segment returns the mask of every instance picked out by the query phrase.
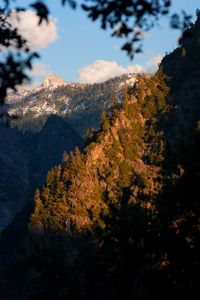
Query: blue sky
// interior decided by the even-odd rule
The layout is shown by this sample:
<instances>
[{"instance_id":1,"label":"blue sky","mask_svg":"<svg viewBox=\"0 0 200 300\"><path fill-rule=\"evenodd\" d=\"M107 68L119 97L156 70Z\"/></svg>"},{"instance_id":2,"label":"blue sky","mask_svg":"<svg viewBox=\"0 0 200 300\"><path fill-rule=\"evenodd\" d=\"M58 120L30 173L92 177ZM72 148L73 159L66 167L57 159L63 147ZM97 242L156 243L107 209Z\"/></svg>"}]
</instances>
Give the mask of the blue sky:
<instances>
[{"instance_id":1,"label":"blue sky","mask_svg":"<svg viewBox=\"0 0 200 300\"><path fill-rule=\"evenodd\" d=\"M56 25L56 39L38 51L42 57L37 63L42 65L45 70L42 75L46 73L51 72L60 76L66 81L75 81L80 80L80 74L79 70L82 69L84 81L84 72L91 71L91 67L94 66L96 61L115 61L115 70L119 66L123 72L122 68L127 68L128 66L137 64L146 68L152 57L160 56L164 56L166 52L171 51L177 47L177 40L180 33L177 31L169 29L169 22L167 18L163 19L159 27L148 32L143 44L144 52L138 56L132 61L127 57L126 53L120 50L123 41L119 39L110 37L110 31L103 31L100 27L99 22L93 22L87 18L86 13L79 9L73 11L67 6L63 7L57 3L61 1L47 0L53 20ZM179 11L183 9L194 16L199 0L173 0L173 11ZM109 68L110 65L104 63L102 66ZM27 2L23 0L20 5ZM89 64L90 68L86 68ZM42 29L40 34L43 34ZM42 79L38 77L36 79Z\"/></svg>"}]
</instances>

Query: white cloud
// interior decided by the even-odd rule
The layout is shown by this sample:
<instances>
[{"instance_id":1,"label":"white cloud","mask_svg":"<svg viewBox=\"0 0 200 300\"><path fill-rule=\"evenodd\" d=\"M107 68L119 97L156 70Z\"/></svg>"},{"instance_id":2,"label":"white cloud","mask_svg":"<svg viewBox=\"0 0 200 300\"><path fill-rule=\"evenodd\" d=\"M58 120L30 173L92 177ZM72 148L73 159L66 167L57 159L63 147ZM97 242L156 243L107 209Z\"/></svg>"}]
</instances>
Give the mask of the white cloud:
<instances>
[{"instance_id":1,"label":"white cloud","mask_svg":"<svg viewBox=\"0 0 200 300\"><path fill-rule=\"evenodd\" d=\"M142 66L138 65L134 65L126 67L124 67L118 64L114 61L96 60L95 62L87 66L80 69L78 73L78 80L81 82L85 83L89 83L102 82L110 78L117 76L124 75L122 74L135 73L144 72L144 68Z\"/></svg>"},{"instance_id":2,"label":"white cloud","mask_svg":"<svg viewBox=\"0 0 200 300\"><path fill-rule=\"evenodd\" d=\"M54 19L50 19L48 23L46 22L42 22L41 25L38 24L39 20L38 16L32 11L28 10L29 11L25 11L19 12L13 11L10 16L9 21L13 26L17 28L22 37L27 40L28 44L28 45L32 50L36 50L38 49L47 47L49 43L53 42L58 39L58 35L57 30L56 23Z\"/></svg>"},{"instance_id":3,"label":"white cloud","mask_svg":"<svg viewBox=\"0 0 200 300\"><path fill-rule=\"evenodd\" d=\"M146 62L145 66L147 70L147 71L151 73L156 71L158 68L159 64L161 61L163 57L164 56L158 55L154 56L153 56L150 60Z\"/></svg>"},{"instance_id":4,"label":"white cloud","mask_svg":"<svg viewBox=\"0 0 200 300\"><path fill-rule=\"evenodd\" d=\"M125 74L132 73L144 73L146 72L151 73L155 72L158 67L158 65L162 59L162 55L156 55L142 65L134 64L136 65L130 65L126 67L124 67L120 65L115 61L97 60L93 63L80 69L78 72L78 77L77 75L78 81L79 81L83 83L89 83L102 82L108 79Z\"/></svg>"}]
</instances>

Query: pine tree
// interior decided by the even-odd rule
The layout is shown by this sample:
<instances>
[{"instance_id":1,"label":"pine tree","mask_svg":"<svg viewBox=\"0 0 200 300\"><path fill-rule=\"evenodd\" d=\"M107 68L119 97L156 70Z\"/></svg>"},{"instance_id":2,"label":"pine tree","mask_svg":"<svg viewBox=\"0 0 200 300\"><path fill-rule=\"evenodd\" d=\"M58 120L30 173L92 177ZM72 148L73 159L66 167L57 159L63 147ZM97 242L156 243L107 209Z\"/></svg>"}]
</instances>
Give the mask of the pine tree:
<instances>
[{"instance_id":1,"label":"pine tree","mask_svg":"<svg viewBox=\"0 0 200 300\"><path fill-rule=\"evenodd\" d=\"M62 159L62 162L65 163L69 160L69 156L67 152L65 151L64 151Z\"/></svg>"},{"instance_id":2,"label":"pine tree","mask_svg":"<svg viewBox=\"0 0 200 300\"><path fill-rule=\"evenodd\" d=\"M101 116L101 126L103 130L103 131L107 131L109 128L109 122L107 116L105 112L103 112Z\"/></svg>"},{"instance_id":3,"label":"pine tree","mask_svg":"<svg viewBox=\"0 0 200 300\"><path fill-rule=\"evenodd\" d=\"M112 110L118 107L118 100L115 94L113 94L110 99L110 109Z\"/></svg>"}]
</instances>

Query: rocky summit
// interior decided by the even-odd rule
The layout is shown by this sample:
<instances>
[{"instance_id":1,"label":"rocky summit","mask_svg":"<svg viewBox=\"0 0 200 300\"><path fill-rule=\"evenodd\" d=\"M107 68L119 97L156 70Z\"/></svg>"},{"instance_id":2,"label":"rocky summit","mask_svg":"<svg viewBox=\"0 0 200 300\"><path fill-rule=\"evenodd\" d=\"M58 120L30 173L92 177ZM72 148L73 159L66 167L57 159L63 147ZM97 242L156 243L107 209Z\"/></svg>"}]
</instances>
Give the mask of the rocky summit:
<instances>
[{"instance_id":1,"label":"rocky summit","mask_svg":"<svg viewBox=\"0 0 200 300\"><path fill-rule=\"evenodd\" d=\"M61 85L64 85L65 83L65 81L60 77L56 75L52 74L48 75L47 75L44 80L44 81L41 86L41 88L55 88Z\"/></svg>"}]
</instances>

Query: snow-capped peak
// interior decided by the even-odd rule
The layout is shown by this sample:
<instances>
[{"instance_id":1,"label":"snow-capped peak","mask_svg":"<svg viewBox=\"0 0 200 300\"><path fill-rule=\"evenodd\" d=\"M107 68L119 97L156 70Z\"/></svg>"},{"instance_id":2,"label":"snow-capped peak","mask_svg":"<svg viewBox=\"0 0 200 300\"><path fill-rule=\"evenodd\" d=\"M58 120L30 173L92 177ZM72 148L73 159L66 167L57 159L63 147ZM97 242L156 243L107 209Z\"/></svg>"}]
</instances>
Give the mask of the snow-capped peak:
<instances>
[{"instance_id":1,"label":"snow-capped peak","mask_svg":"<svg viewBox=\"0 0 200 300\"><path fill-rule=\"evenodd\" d=\"M62 78L58 76L53 74L50 74L46 76L42 84L42 88L48 88L52 87L54 88L59 86L60 85L64 85L65 83L65 82Z\"/></svg>"}]
</instances>

